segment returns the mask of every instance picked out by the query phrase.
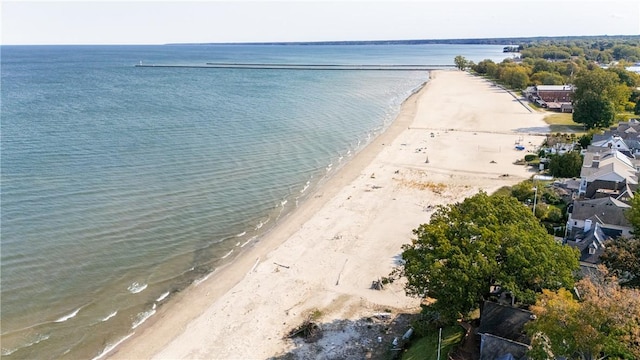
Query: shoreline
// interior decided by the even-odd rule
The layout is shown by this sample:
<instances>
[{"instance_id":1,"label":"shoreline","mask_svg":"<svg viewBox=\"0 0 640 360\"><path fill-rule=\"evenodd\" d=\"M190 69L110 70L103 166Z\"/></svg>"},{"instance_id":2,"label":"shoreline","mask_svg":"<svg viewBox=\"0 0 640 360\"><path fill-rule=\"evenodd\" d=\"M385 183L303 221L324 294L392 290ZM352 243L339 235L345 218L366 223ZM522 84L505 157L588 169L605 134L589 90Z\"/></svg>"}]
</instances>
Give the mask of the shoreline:
<instances>
[{"instance_id":1,"label":"shoreline","mask_svg":"<svg viewBox=\"0 0 640 360\"><path fill-rule=\"evenodd\" d=\"M514 159L524 157L524 153L513 150L512 140L532 143L543 141L537 134L545 126L540 115L527 112L505 91L491 87L486 80L459 71L431 71L429 80L403 102L398 115L389 126L317 188L309 197L230 264L215 270L210 277L178 294L112 352L105 354L107 358L267 358L294 349L293 341L281 339L311 312L320 309L323 321L355 318L384 309L415 312L420 300L406 297L400 283L381 291L369 290L370 281L387 275L397 260L401 245L410 241L412 229L425 222L436 205L459 201L481 189L491 192L501 186L514 184L527 177L526 169L512 165ZM495 118L516 118L516 129L508 129Z\"/></svg>"},{"instance_id":2,"label":"shoreline","mask_svg":"<svg viewBox=\"0 0 640 360\"><path fill-rule=\"evenodd\" d=\"M365 162L369 162L378 154L373 149L374 144L379 144L396 137L403 131L405 123L399 124L398 120L403 117L408 124L415 114L415 107L411 113L403 115L405 105L411 101L416 101L422 91L427 87L434 76L432 70L428 80L415 89L401 104L399 113L389 126L347 161L331 176L320 182L306 200L301 202L299 207L290 212L280 219L279 223L251 243L249 248L232 262L217 268L207 276L206 282L221 280L221 284L214 286L208 285L206 293L196 286L191 286L179 293L172 295L172 300L158 309L157 313L135 332L125 336L118 344L119 346L104 354L101 358L105 359L150 358L156 351L152 348L136 345L136 341L141 337L146 336L152 337L154 342L164 339L168 340L174 338L187 324L189 320L195 318L206 306L206 301L199 301L194 305L189 298L201 297L208 298L216 298L228 291L242 279L249 269L256 266L256 255L258 259L260 254L266 254L285 241L296 230L287 222L299 222L306 218L311 216L309 207L316 208L321 206L337 193L338 188L334 182L339 182L351 181L357 177L358 173L352 164L355 162L360 164L359 168L364 168ZM153 328L157 322L169 316L179 326L160 329ZM281 231L285 226L288 231L286 237L271 238L271 234L277 230ZM181 307L188 301L191 311ZM170 313L175 311L182 312L179 316ZM299 218L291 220L292 216ZM345 168L350 170L347 174Z\"/></svg>"}]
</instances>

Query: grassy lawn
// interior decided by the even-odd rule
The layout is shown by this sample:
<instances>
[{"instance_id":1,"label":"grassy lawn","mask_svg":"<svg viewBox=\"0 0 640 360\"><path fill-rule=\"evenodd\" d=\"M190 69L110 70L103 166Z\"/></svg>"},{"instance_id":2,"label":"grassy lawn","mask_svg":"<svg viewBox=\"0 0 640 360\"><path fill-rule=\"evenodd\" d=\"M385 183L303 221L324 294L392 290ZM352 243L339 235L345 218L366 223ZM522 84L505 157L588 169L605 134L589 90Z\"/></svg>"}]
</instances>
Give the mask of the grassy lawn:
<instances>
[{"instance_id":1,"label":"grassy lawn","mask_svg":"<svg viewBox=\"0 0 640 360\"><path fill-rule=\"evenodd\" d=\"M545 116L544 120L550 127L552 133L572 133L581 134L586 132L582 124L575 123L572 119L572 113L550 113L549 115Z\"/></svg>"},{"instance_id":2,"label":"grassy lawn","mask_svg":"<svg viewBox=\"0 0 640 360\"><path fill-rule=\"evenodd\" d=\"M426 336L415 341L414 341L410 348L402 355L402 360L437 360L438 338L438 331L436 330ZM464 329L458 325L457 325L447 327L442 329L442 336L441 359L446 359L448 352L452 350L463 339L464 333Z\"/></svg>"}]
</instances>

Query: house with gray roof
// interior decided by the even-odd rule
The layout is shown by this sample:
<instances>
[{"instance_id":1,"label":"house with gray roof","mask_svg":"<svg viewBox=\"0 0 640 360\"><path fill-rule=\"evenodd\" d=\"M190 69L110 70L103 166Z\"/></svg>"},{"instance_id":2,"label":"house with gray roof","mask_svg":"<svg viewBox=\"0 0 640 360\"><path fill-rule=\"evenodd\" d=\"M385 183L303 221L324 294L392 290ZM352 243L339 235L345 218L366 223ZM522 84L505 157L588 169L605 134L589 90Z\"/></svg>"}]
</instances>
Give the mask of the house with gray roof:
<instances>
[{"instance_id":1,"label":"house with gray roof","mask_svg":"<svg viewBox=\"0 0 640 360\"><path fill-rule=\"evenodd\" d=\"M636 167L636 161L616 149L608 149L604 148L603 152L597 151L588 151L584 154L584 158L580 176L581 180L578 195L584 198L594 198L598 192L607 194L607 196L613 196L620 199L625 197L628 198L633 198L633 192L638 188L638 171Z\"/></svg>"},{"instance_id":2,"label":"house with gray roof","mask_svg":"<svg viewBox=\"0 0 640 360\"><path fill-rule=\"evenodd\" d=\"M618 135L613 135L607 136L600 139L592 139L591 145L595 147L608 148L617 150L623 152L630 152L630 147L626 143L624 139Z\"/></svg>"},{"instance_id":3,"label":"house with gray roof","mask_svg":"<svg viewBox=\"0 0 640 360\"><path fill-rule=\"evenodd\" d=\"M628 148L630 153L634 155L640 153L640 121L637 119L632 119L627 122L622 122L606 131L602 134L594 134L592 140L592 145L616 148L618 140L622 140L625 144L620 146L620 148L624 147Z\"/></svg>"},{"instance_id":4,"label":"house with gray roof","mask_svg":"<svg viewBox=\"0 0 640 360\"><path fill-rule=\"evenodd\" d=\"M585 238L582 234L587 233L598 224L600 228L612 236L616 235L621 236L631 236L632 226L624 214L631 206L610 196L607 197L584 200L575 200L569 209L569 216L567 222L567 239Z\"/></svg>"},{"instance_id":5,"label":"house with gray roof","mask_svg":"<svg viewBox=\"0 0 640 360\"><path fill-rule=\"evenodd\" d=\"M595 265L600 263L600 257L604 252L605 246L605 242L621 235L615 231L603 229L600 224L594 219L589 219L589 226L585 228L585 230L578 233L575 238L567 241L567 245L578 249L580 253L580 260L581 267L592 267ZM592 221L595 225L591 226Z\"/></svg>"},{"instance_id":6,"label":"house with gray roof","mask_svg":"<svg viewBox=\"0 0 640 360\"><path fill-rule=\"evenodd\" d=\"M481 339L480 346L480 360L513 359L517 360L526 359L526 353L529 348L530 340L527 336L524 330L524 325L534 318L533 314L529 311L506 305L486 301L483 306L481 313L480 323L477 332Z\"/></svg>"}]
</instances>

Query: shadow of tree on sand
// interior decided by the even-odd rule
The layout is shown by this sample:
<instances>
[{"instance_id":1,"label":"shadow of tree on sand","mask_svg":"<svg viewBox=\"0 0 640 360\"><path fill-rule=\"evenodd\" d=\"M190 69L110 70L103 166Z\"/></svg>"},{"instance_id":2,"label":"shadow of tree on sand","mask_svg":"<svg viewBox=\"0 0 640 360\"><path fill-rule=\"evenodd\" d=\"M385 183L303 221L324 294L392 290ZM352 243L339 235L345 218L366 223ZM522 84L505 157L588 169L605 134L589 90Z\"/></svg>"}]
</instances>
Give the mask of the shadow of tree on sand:
<instances>
[{"instance_id":1,"label":"shadow of tree on sand","mask_svg":"<svg viewBox=\"0 0 640 360\"><path fill-rule=\"evenodd\" d=\"M313 323L306 322L297 328L292 330L290 334L297 332L299 336L293 336L287 340L294 346L289 352L270 358L269 360L325 359L342 359L346 360L357 359L399 359L403 351L403 336L410 329L412 320L416 318L417 314L400 314L394 315L384 312L373 314L369 317L352 320L344 320L340 319L324 323L319 322Z\"/></svg>"}]
</instances>

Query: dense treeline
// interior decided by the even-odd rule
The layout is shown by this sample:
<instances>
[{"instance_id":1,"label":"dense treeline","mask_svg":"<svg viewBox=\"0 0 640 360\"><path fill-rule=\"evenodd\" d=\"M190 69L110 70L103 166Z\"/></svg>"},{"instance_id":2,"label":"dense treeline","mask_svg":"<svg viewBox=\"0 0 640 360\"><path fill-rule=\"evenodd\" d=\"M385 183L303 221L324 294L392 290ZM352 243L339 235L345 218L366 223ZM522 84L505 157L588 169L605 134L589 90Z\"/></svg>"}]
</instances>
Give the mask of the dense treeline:
<instances>
[{"instance_id":1,"label":"dense treeline","mask_svg":"<svg viewBox=\"0 0 640 360\"><path fill-rule=\"evenodd\" d=\"M280 42L224 43L173 43L167 45L396 45L443 44L478 45L493 45L516 44L534 44L544 42L585 41L595 42L596 41L638 41L640 36L634 35L616 35L612 36L604 35L597 35L595 36L567 36L545 37L522 37L500 38L484 38L462 39L423 39L401 40L374 40L352 41L327 41L305 42Z\"/></svg>"},{"instance_id":2,"label":"dense treeline","mask_svg":"<svg viewBox=\"0 0 640 360\"><path fill-rule=\"evenodd\" d=\"M520 58L508 58L499 63L487 59L476 64L458 56L454 61L459 69L469 68L476 73L491 78L512 89L521 90L534 85L555 85L572 84L577 87L572 100L574 108L573 118L575 122L584 124L588 129L610 126L615 120L625 120L624 114L640 114L640 74L627 70L628 66L640 62L640 37L633 37L626 39L599 39L591 40L579 39L567 41L546 41L519 45Z\"/></svg>"},{"instance_id":3,"label":"dense treeline","mask_svg":"<svg viewBox=\"0 0 640 360\"><path fill-rule=\"evenodd\" d=\"M567 60L576 57L584 58L587 61L594 61L600 63L608 63L614 61L625 61L633 63L640 61L640 39L617 40L599 40L591 41L581 40L562 42L546 42L534 44L521 45L521 55L523 59L528 58L541 58L549 60Z\"/></svg>"}]
</instances>

